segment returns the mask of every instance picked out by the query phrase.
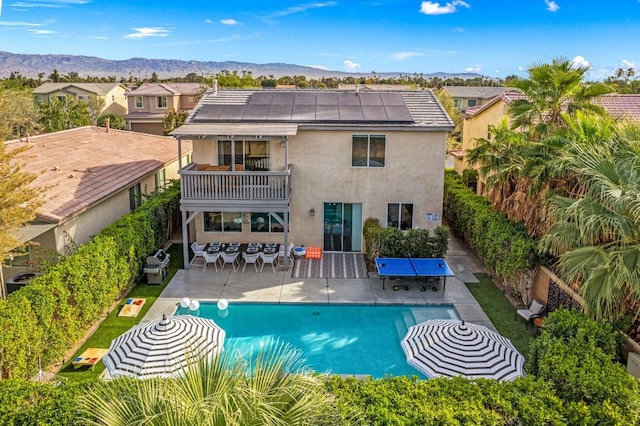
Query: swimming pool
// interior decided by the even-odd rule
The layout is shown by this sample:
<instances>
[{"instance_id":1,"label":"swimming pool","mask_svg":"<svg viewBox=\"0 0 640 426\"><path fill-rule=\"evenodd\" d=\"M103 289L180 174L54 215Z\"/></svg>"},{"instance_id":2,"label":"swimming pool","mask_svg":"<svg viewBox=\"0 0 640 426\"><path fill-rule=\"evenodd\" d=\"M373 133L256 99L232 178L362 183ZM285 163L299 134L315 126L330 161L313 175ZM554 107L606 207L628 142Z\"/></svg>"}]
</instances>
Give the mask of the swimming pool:
<instances>
[{"instance_id":1,"label":"swimming pool","mask_svg":"<svg viewBox=\"0 0 640 426\"><path fill-rule=\"evenodd\" d=\"M430 319L460 319L453 305L432 306L416 305L348 305L231 303L225 311L220 311L214 303L202 302L197 315L214 320L226 333L225 345L240 347L244 354L256 353L261 340L271 338L286 342L302 351L305 364L317 371L338 374L369 375L375 378L380 378L386 375L411 375L424 376L406 363L406 358L400 344L409 327ZM179 309L177 314L189 312Z\"/></svg>"}]
</instances>

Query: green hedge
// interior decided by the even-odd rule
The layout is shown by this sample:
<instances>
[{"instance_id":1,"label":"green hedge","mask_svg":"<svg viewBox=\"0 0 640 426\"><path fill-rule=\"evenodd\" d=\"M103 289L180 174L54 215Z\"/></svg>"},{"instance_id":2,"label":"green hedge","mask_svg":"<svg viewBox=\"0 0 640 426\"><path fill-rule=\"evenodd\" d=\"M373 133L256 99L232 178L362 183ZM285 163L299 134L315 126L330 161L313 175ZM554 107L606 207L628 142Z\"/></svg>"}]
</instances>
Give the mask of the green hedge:
<instances>
[{"instance_id":1,"label":"green hedge","mask_svg":"<svg viewBox=\"0 0 640 426\"><path fill-rule=\"evenodd\" d=\"M446 254L448 246L448 228L440 226L436 228L432 233L426 229L410 229L406 233L396 228L385 228L380 225L378 219L368 218L365 222L363 229L365 244L365 254L370 262L376 257L407 257L407 255L418 258L442 258Z\"/></svg>"},{"instance_id":2,"label":"green hedge","mask_svg":"<svg viewBox=\"0 0 640 426\"><path fill-rule=\"evenodd\" d=\"M488 201L483 197L477 195L462 183L456 172L448 169L445 173L444 204L444 215L451 230L469 244L479 256L483 259L484 263L506 281L517 279L523 271L533 268L537 263L537 242L528 235L525 228L522 224L511 221L505 215L494 210Z\"/></svg>"},{"instance_id":3,"label":"green hedge","mask_svg":"<svg viewBox=\"0 0 640 426\"><path fill-rule=\"evenodd\" d=\"M180 194L179 183L175 182L170 188L152 197L139 208L106 228L89 242L79 247L76 252L51 267L42 275L31 280L29 284L0 302L0 378L29 377L37 372L39 359L42 365L61 362L64 355L129 287L137 281L149 253L161 246L167 238L167 228L172 212L177 209Z\"/></svg>"}]
</instances>

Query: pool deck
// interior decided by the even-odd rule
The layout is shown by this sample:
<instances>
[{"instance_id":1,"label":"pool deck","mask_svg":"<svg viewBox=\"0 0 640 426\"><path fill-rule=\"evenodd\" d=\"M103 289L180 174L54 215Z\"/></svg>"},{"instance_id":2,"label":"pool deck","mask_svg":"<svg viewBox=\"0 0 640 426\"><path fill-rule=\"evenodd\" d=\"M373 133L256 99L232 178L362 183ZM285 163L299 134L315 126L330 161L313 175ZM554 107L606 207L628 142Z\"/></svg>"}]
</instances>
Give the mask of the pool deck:
<instances>
[{"instance_id":1,"label":"pool deck","mask_svg":"<svg viewBox=\"0 0 640 426\"><path fill-rule=\"evenodd\" d=\"M462 320L486 326L495 331L494 326L463 283L477 282L473 272L484 272L481 262L458 239L450 238L449 249L445 258L456 277L447 278L445 292L442 291L442 282L437 283L438 290L434 292L429 288L425 291L420 291L413 280L406 280L410 290L393 290L393 281L388 281L384 291L382 287L382 280L374 273L369 273L369 278L359 279L307 278L291 278L292 270L272 272L270 268L266 268L261 272L257 272L250 264L244 272L233 272L230 266L217 273L212 266L203 271L201 266L195 265L187 270L179 270L141 321L147 321L159 318L164 314L171 316L182 298L186 297L200 301L215 301L225 298L230 302L299 303L356 304L403 304L430 305L453 304Z\"/></svg>"}]
</instances>

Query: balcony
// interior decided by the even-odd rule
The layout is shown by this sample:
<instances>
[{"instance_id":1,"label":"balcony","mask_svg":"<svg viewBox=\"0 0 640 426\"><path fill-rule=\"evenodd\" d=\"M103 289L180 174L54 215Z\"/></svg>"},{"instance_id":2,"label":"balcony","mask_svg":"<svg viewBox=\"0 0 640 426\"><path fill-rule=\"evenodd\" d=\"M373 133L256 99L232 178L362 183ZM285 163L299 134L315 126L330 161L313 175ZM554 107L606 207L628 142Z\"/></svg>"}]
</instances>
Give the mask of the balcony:
<instances>
[{"instance_id":1,"label":"balcony","mask_svg":"<svg viewBox=\"0 0 640 426\"><path fill-rule=\"evenodd\" d=\"M224 166L213 166L205 167L206 170L197 170L203 168L192 163L180 171L182 192L181 206L232 207L269 207L273 208L287 206L290 198L290 181L291 165L284 171L233 171L224 170Z\"/></svg>"}]
</instances>

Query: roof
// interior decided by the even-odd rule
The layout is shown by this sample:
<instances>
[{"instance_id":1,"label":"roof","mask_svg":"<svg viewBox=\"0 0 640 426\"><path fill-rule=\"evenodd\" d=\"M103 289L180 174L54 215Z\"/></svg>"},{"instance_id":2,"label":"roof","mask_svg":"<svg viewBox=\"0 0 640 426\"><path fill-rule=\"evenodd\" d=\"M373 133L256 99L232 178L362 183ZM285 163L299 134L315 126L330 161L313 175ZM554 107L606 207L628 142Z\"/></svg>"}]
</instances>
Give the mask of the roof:
<instances>
[{"instance_id":1,"label":"roof","mask_svg":"<svg viewBox=\"0 0 640 426\"><path fill-rule=\"evenodd\" d=\"M440 89L446 91L454 98L469 98L490 99L512 89L508 87L498 87L476 86L444 86Z\"/></svg>"},{"instance_id":2,"label":"roof","mask_svg":"<svg viewBox=\"0 0 640 426\"><path fill-rule=\"evenodd\" d=\"M616 118L624 118L636 121L640 121L640 94L610 94L608 95L603 95L593 99L591 103L601 106L612 116Z\"/></svg>"},{"instance_id":3,"label":"roof","mask_svg":"<svg viewBox=\"0 0 640 426\"><path fill-rule=\"evenodd\" d=\"M31 148L19 156L25 161L23 171L39 174L33 184L40 187L47 187L44 203L37 215L40 221L52 223L62 222L137 182L143 177L151 174L177 159L178 153L174 138L134 132L94 127L82 127L74 129L31 137L29 141L17 140L6 142L9 148L13 147L30 146ZM188 153L191 149L191 143L183 140L183 153Z\"/></svg>"},{"instance_id":4,"label":"roof","mask_svg":"<svg viewBox=\"0 0 640 426\"><path fill-rule=\"evenodd\" d=\"M84 91L96 94L97 95L104 95L114 88L120 85L120 83L71 83L67 82L63 83L54 83L48 82L39 86L33 90L33 94L47 94L63 90L69 91L70 88L78 88Z\"/></svg>"},{"instance_id":5,"label":"roof","mask_svg":"<svg viewBox=\"0 0 640 426\"><path fill-rule=\"evenodd\" d=\"M431 91L379 92L364 92L329 90L297 90L293 91L271 90L222 90L207 92L189 116L185 125L171 134L184 135L195 134L196 124L199 131L206 132L206 125L219 123L296 124L300 127L391 126L424 130L445 131L453 129L453 123Z\"/></svg>"},{"instance_id":6,"label":"roof","mask_svg":"<svg viewBox=\"0 0 640 426\"><path fill-rule=\"evenodd\" d=\"M510 105L513 101L518 100L526 99L526 97L523 93L516 89L511 89L511 90L496 96L483 105L479 105L474 107L467 108L464 112L466 118L472 117L477 115L483 111L488 109L497 102L502 100L506 105Z\"/></svg>"},{"instance_id":7,"label":"roof","mask_svg":"<svg viewBox=\"0 0 640 426\"><path fill-rule=\"evenodd\" d=\"M194 95L199 94L203 91L202 86L198 83L143 83L140 87L128 93L129 96L143 96L147 95L158 96L163 95L167 96L176 95Z\"/></svg>"}]
</instances>

